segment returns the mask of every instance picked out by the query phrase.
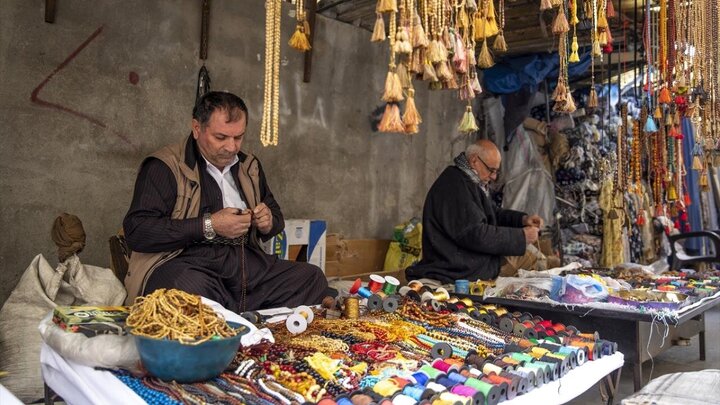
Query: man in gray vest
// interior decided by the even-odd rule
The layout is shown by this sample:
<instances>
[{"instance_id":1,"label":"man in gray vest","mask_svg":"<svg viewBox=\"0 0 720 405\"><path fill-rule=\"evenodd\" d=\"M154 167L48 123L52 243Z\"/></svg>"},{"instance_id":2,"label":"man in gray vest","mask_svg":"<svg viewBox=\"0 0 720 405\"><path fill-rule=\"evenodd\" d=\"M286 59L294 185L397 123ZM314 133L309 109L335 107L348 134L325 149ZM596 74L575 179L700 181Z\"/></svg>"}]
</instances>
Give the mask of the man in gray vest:
<instances>
[{"instance_id":1,"label":"man in gray vest","mask_svg":"<svg viewBox=\"0 0 720 405\"><path fill-rule=\"evenodd\" d=\"M123 223L126 240L132 250L126 282L129 303L137 296L144 295L160 288L174 288L207 297L236 312L275 307L320 303L327 289L327 281L319 267L306 263L285 261L263 252L259 242L268 240L284 229L283 214L269 187L259 159L240 151L248 122L248 110L242 99L232 93L210 92L201 98L193 110L192 134L180 143L164 147L144 160L137 179L132 203Z\"/></svg>"}]
</instances>

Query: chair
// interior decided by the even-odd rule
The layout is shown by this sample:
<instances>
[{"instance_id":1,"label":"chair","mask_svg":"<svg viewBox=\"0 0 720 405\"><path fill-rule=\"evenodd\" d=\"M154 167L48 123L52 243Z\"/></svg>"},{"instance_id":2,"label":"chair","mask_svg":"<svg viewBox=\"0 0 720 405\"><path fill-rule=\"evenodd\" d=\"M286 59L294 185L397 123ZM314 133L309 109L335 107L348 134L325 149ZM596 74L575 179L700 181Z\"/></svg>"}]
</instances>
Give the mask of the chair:
<instances>
[{"instance_id":1,"label":"chair","mask_svg":"<svg viewBox=\"0 0 720 405\"><path fill-rule=\"evenodd\" d=\"M114 235L109 238L109 245L111 256L111 268L116 277L123 283L128 270L129 257L132 251L128 248L122 228L117 235Z\"/></svg>"},{"instance_id":2,"label":"chair","mask_svg":"<svg viewBox=\"0 0 720 405\"><path fill-rule=\"evenodd\" d=\"M671 261L670 266L673 271L687 264L702 263L720 263L720 231L697 231L670 235L668 239L670 243L671 251L670 257ZM712 247L707 254L692 256L686 253L681 242L691 238L706 238L712 243Z\"/></svg>"}]
</instances>

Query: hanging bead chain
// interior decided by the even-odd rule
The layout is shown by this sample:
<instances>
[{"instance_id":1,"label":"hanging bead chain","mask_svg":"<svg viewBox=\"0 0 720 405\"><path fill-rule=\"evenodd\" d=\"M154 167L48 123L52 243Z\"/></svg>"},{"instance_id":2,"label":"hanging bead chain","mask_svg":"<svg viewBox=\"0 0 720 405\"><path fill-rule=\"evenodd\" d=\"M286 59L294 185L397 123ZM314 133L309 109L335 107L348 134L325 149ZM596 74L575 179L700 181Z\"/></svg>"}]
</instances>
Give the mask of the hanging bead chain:
<instances>
[{"instance_id":1,"label":"hanging bead chain","mask_svg":"<svg viewBox=\"0 0 720 405\"><path fill-rule=\"evenodd\" d=\"M279 79L280 57L280 38L281 26L280 22L281 12L281 0L266 0L266 39L265 62L265 73L263 113L260 138L263 146L276 146L278 142L279 116Z\"/></svg>"}]
</instances>

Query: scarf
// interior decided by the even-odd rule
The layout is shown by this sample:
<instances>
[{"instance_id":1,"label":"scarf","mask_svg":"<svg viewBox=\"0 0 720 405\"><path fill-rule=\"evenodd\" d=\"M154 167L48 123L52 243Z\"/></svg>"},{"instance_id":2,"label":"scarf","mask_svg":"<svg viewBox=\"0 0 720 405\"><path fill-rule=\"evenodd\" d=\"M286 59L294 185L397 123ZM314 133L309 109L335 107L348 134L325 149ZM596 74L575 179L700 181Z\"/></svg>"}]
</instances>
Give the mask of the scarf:
<instances>
[{"instance_id":1,"label":"scarf","mask_svg":"<svg viewBox=\"0 0 720 405\"><path fill-rule=\"evenodd\" d=\"M488 184L483 182L475 171L471 167L467 158L464 151L457 156L453 159L456 166L460 169L476 184L484 191L486 195L490 195L489 194Z\"/></svg>"}]
</instances>

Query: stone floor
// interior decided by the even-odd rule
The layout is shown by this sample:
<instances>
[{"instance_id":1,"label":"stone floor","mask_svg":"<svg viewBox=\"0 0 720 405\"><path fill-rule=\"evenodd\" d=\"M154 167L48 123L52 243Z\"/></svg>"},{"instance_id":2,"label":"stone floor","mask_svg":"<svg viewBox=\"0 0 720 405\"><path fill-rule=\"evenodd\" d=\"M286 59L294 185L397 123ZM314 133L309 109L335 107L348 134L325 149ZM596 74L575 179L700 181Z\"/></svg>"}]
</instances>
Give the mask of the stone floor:
<instances>
[{"instance_id":1,"label":"stone floor","mask_svg":"<svg viewBox=\"0 0 720 405\"><path fill-rule=\"evenodd\" d=\"M661 375L678 372L695 371L706 369L720 369L720 305L706 312L705 316L706 338L706 361L699 361L699 344L697 336L691 338L689 346L675 346L656 357L653 361L649 361L644 364L643 371L644 385L651 379ZM632 372L628 367L624 367L621 376L620 386L614 403L619 404L621 399L633 395L633 379ZM603 404L597 385L569 403L574 405L597 404Z\"/></svg>"}]
</instances>

